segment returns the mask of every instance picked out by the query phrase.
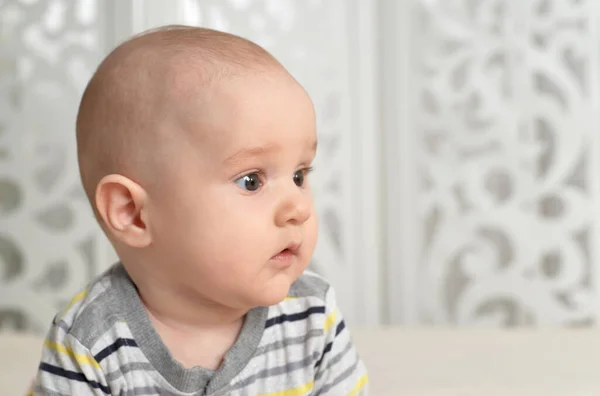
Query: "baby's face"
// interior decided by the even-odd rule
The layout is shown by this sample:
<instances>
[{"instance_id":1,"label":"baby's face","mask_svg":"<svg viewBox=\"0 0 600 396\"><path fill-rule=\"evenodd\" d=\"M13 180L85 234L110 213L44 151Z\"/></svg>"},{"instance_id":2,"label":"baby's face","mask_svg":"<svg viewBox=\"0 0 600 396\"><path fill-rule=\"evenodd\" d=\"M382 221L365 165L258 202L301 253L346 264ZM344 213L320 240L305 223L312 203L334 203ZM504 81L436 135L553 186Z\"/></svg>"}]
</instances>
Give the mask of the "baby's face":
<instances>
[{"instance_id":1,"label":"baby's face","mask_svg":"<svg viewBox=\"0 0 600 396\"><path fill-rule=\"evenodd\" d=\"M290 286L307 267L316 243L317 225L308 175L316 150L315 114L311 101L301 87L286 78L238 77L223 83L203 96L208 106L197 106L193 95L188 98L188 103L177 110L177 128L183 130L184 139L177 139L175 153L162 179L150 193L150 218L154 249L165 261L168 276L181 287L181 291L236 308L275 304L285 297Z\"/></svg>"}]
</instances>

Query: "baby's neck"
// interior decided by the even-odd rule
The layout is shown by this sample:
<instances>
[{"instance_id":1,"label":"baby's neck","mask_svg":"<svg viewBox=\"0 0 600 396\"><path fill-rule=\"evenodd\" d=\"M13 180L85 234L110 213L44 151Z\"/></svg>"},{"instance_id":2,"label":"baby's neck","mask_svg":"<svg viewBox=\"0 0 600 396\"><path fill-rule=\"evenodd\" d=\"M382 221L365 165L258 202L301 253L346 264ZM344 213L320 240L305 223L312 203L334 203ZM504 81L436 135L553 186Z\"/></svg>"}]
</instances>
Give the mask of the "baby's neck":
<instances>
[{"instance_id":1,"label":"baby's neck","mask_svg":"<svg viewBox=\"0 0 600 396\"><path fill-rule=\"evenodd\" d=\"M234 309L199 298L195 299L188 298L180 293L167 290L156 285L151 286L137 285L141 300L151 321L162 340L176 360L180 362L184 367L193 367L198 366L215 371L220 365L226 353L234 344L241 330L247 310Z\"/></svg>"},{"instance_id":2,"label":"baby's neck","mask_svg":"<svg viewBox=\"0 0 600 396\"><path fill-rule=\"evenodd\" d=\"M243 318L250 308L238 308L230 307L203 296L192 290L187 290L183 287L167 280L168 278L161 274L146 274L140 277L139 271L128 271L138 291L140 297L145 307L154 317L170 327L177 328L183 331L191 331L231 326L231 324L236 323Z\"/></svg>"},{"instance_id":3,"label":"baby's neck","mask_svg":"<svg viewBox=\"0 0 600 396\"><path fill-rule=\"evenodd\" d=\"M166 326L183 333L190 333L230 327L241 320L247 312L246 310L238 310L214 304L201 301L189 302L191 301L178 301L178 298L170 298L166 299L159 296L145 296L140 292L141 299L150 317Z\"/></svg>"},{"instance_id":4,"label":"baby's neck","mask_svg":"<svg viewBox=\"0 0 600 396\"><path fill-rule=\"evenodd\" d=\"M211 370L217 370L221 364L227 351L233 346L242 328L244 319L242 317L233 322L225 322L212 325L183 323L168 317L162 318L154 314L150 308L146 307L149 316L156 330L174 358L182 365L187 368L199 366Z\"/></svg>"}]
</instances>

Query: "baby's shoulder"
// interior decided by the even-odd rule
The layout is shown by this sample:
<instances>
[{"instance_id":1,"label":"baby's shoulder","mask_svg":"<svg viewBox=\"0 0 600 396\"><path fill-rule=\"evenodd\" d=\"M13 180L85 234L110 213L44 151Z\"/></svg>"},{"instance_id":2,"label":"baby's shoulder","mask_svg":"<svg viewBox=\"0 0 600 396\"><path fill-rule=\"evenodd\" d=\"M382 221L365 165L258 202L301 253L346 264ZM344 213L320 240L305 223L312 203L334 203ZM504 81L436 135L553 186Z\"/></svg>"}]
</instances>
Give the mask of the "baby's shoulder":
<instances>
[{"instance_id":1,"label":"baby's shoulder","mask_svg":"<svg viewBox=\"0 0 600 396\"><path fill-rule=\"evenodd\" d=\"M53 321L53 328L60 328L63 334L68 334L74 337L84 344L92 344L105 330L106 325L118 319L117 309L118 305L124 303L116 301L114 294L111 292L114 286L115 271L117 267L116 265L94 279L84 288L72 297L72 298L56 315Z\"/></svg>"},{"instance_id":2,"label":"baby's shoulder","mask_svg":"<svg viewBox=\"0 0 600 396\"><path fill-rule=\"evenodd\" d=\"M330 290L331 286L327 280L321 276L311 271L305 271L292 285L288 294L288 299L307 298L313 298L325 302L327 294Z\"/></svg>"},{"instance_id":3,"label":"baby's shoulder","mask_svg":"<svg viewBox=\"0 0 600 396\"><path fill-rule=\"evenodd\" d=\"M269 308L265 329L277 328L279 333L268 330L272 337L285 336L302 337L308 334L317 335L324 335L339 315L334 292L332 285L323 277L307 270L303 275L298 278L291 286L287 297L279 303Z\"/></svg>"}]
</instances>

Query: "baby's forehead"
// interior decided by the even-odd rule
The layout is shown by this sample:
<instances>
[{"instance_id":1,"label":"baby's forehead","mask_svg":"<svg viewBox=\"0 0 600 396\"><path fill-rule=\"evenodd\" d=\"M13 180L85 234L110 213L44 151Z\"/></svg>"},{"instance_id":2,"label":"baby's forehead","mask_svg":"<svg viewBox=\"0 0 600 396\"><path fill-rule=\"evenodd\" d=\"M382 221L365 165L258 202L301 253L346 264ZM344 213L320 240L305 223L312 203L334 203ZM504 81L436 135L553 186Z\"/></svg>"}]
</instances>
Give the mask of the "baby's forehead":
<instances>
[{"instance_id":1,"label":"baby's forehead","mask_svg":"<svg viewBox=\"0 0 600 396\"><path fill-rule=\"evenodd\" d=\"M238 71L207 80L197 74L193 68L183 68L173 77L178 83L168 85L169 92L165 97L169 110L174 112L187 123L221 129L223 122L230 125L239 123L244 125L235 125L241 128L257 123L259 127L268 128L271 124L301 122L306 117L310 122L314 117L314 109L311 99L303 88L284 70L268 70L257 72L253 70L249 72Z\"/></svg>"},{"instance_id":2,"label":"baby's forehead","mask_svg":"<svg viewBox=\"0 0 600 396\"><path fill-rule=\"evenodd\" d=\"M275 83L271 90L265 83L260 89L255 86L260 83L242 80L227 88L220 86L215 89L214 94L204 96L203 104L198 106L192 101L180 109L176 109L181 116L178 120L185 134L189 136L191 145L210 151L211 157L223 159L238 152L244 152L247 157L251 154L255 156L271 154L275 154L285 148L300 146L311 146L316 139L316 122L312 103L301 87L280 88L287 82Z\"/></svg>"}]
</instances>

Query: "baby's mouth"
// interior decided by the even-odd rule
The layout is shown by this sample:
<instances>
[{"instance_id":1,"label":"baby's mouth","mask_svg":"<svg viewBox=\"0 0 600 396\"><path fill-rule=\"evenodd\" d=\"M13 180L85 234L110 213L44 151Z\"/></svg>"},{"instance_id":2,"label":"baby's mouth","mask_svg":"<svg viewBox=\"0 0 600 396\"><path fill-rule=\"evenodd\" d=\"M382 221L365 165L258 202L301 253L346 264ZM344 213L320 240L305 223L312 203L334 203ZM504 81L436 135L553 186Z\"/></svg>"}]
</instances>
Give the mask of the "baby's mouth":
<instances>
[{"instance_id":1,"label":"baby's mouth","mask_svg":"<svg viewBox=\"0 0 600 396\"><path fill-rule=\"evenodd\" d=\"M297 255L300 244L294 243L292 243L271 258L274 260L279 261L286 261L290 260Z\"/></svg>"},{"instance_id":2,"label":"baby's mouth","mask_svg":"<svg viewBox=\"0 0 600 396\"><path fill-rule=\"evenodd\" d=\"M292 256L293 256L293 254L290 250L286 248L274 256L273 257L274 260L284 260Z\"/></svg>"}]
</instances>

